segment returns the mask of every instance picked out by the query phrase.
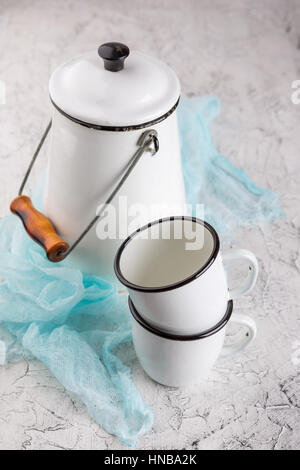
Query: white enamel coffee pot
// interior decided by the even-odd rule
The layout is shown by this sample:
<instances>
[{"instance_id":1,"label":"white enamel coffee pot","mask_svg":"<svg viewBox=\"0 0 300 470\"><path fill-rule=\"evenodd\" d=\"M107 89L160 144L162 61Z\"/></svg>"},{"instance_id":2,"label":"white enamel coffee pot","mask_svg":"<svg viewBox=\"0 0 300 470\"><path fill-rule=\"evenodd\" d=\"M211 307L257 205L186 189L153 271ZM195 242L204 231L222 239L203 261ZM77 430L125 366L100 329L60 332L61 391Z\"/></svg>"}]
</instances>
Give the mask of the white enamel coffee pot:
<instances>
[{"instance_id":1,"label":"white enamel coffee pot","mask_svg":"<svg viewBox=\"0 0 300 470\"><path fill-rule=\"evenodd\" d=\"M32 206L29 199L22 194L28 173L23 182L18 197L12 203L11 210L21 218L29 235L44 247L50 261L63 261L84 271L115 279L113 271L113 260L118 247L128 234L124 229L127 225L127 208L134 213L140 207L144 208L139 214L138 226L156 218L185 213L185 193L182 173L176 108L179 100L180 86L176 74L163 62L136 51L130 51L126 45L112 42L103 45L58 67L51 76L49 85L50 97L53 107L53 114L50 135L49 159L43 205L43 213L48 220L39 223L41 215ZM116 215L108 222L115 225L110 232L110 239L100 239L96 224L82 238L74 250L70 250L95 218L99 205L104 203L125 172L133 157L140 148L144 153L131 173L111 202ZM148 151L149 140L141 147L148 134L155 145L155 152ZM49 125L35 154L34 161L50 129ZM41 226L46 227L51 236L41 232ZM123 217L122 234L118 231Z\"/></svg>"}]
</instances>

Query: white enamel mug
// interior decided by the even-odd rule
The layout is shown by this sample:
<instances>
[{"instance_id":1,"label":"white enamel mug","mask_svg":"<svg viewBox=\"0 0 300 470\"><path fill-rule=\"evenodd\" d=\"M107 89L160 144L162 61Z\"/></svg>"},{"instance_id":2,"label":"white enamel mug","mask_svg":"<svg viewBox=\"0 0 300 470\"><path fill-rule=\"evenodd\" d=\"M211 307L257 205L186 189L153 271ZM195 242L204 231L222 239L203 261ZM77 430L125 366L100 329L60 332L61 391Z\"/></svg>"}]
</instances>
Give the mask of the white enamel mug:
<instances>
[{"instance_id":1,"label":"white enamel mug","mask_svg":"<svg viewBox=\"0 0 300 470\"><path fill-rule=\"evenodd\" d=\"M244 314L232 314L233 302L229 300L226 312L221 321L211 329L198 335L176 335L158 330L147 323L136 310L130 298L129 305L132 316L133 342L138 359L145 372L154 380L163 385L174 387L182 387L197 383L208 375L219 356L227 356L232 355L242 350L255 338L257 330L254 320ZM226 326L229 320L244 326L248 329L245 336L236 343L231 345L224 345Z\"/></svg>"},{"instance_id":2,"label":"white enamel mug","mask_svg":"<svg viewBox=\"0 0 300 470\"><path fill-rule=\"evenodd\" d=\"M130 296L137 310L148 323L161 330L181 334L190 334L199 333L215 326L223 317L226 311L228 300L237 298L251 291L255 284L258 273L258 263L256 257L250 251L242 249L232 249L221 255L219 238L217 233L211 225L199 219L185 216L181 216L157 220L139 229L126 239L119 249L115 259L115 272L121 283L127 287ZM242 286L234 289L228 289L226 275L223 263L240 259L246 260L248 274L243 282Z\"/></svg>"}]
</instances>

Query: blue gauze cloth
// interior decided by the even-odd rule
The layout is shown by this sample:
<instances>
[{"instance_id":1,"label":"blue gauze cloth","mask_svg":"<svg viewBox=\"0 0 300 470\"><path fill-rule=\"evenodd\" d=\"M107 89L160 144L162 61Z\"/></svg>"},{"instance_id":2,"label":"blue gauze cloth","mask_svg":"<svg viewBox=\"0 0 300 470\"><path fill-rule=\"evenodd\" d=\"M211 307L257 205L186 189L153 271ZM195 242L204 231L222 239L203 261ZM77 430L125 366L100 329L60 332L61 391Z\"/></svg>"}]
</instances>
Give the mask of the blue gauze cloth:
<instances>
[{"instance_id":1,"label":"blue gauze cloth","mask_svg":"<svg viewBox=\"0 0 300 470\"><path fill-rule=\"evenodd\" d=\"M240 227L248 225L254 222L271 221L280 216L284 215L280 208L278 194L270 190L260 188L251 181L243 170L237 168L224 156L217 151L213 144L209 126L212 120L218 116L221 110L220 101L214 97L199 98L199 97L182 100L178 113L184 174L187 197L187 202L192 205L199 203L204 204L205 220L213 225L219 234L231 237Z\"/></svg>"},{"instance_id":2,"label":"blue gauze cloth","mask_svg":"<svg viewBox=\"0 0 300 470\"><path fill-rule=\"evenodd\" d=\"M121 442L129 446L136 445L138 437L151 429L153 422L152 410L143 401L132 381L130 369L122 363L116 352L117 346L131 342L131 328L126 296L117 295L117 287L102 279L65 266L49 263L42 249L27 236L20 221L10 214L0 225L0 325L2 329L0 340L0 362L10 361L17 353L38 358L47 366L66 389L75 394L84 402L91 416L108 432L118 437ZM280 214L277 195L269 190L263 190L252 183L243 171L236 168L214 148L208 125L221 109L217 98L193 98L183 100L179 108L179 123L182 149L183 167L188 199L190 203L205 203L206 217L218 230L233 232L241 225L263 220L271 220ZM40 207L42 188L35 200L35 204Z\"/></svg>"}]
</instances>

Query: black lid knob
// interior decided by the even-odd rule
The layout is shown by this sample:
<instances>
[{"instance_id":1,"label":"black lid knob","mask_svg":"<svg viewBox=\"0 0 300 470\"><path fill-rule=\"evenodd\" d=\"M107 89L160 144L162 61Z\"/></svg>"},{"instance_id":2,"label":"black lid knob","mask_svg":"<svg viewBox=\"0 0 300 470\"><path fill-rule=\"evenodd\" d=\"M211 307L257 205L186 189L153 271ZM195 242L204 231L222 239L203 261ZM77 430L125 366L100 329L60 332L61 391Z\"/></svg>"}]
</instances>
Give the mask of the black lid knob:
<instances>
[{"instance_id":1,"label":"black lid knob","mask_svg":"<svg viewBox=\"0 0 300 470\"><path fill-rule=\"evenodd\" d=\"M105 69L114 72L121 71L124 67L124 61L128 56L130 52L129 48L125 45L121 43L115 42L110 42L101 45L98 50L98 54L104 61L104 65Z\"/></svg>"}]
</instances>

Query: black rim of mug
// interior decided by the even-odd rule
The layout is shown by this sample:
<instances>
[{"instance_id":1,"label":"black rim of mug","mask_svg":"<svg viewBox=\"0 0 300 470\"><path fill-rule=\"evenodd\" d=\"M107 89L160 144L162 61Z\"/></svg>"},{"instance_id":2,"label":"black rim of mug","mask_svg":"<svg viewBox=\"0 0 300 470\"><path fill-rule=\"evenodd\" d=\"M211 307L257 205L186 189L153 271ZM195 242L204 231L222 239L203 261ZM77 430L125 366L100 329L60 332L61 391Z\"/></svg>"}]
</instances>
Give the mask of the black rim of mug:
<instances>
[{"instance_id":1,"label":"black rim of mug","mask_svg":"<svg viewBox=\"0 0 300 470\"><path fill-rule=\"evenodd\" d=\"M122 244L119 248L115 257L114 267L116 275L121 283L130 289L143 292L162 292L172 290L183 286L191 282L201 276L214 262L219 252L220 247L220 243L218 235L214 228L211 225L204 221L195 217L185 216L171 216L173 217L163 218L149 223L138 229L129 236ZM212 234L214 245L211 255L205 264L193 274L182 280L168 285L156 287L145 287L132 283L125 278L121 271L120 264L122 254L127 245L141 232L148 229L153 226L168 221L173 221L176 220L186 220L201 224Z\"/></svg>"},{"instance_id":2,"label":"black rim of mug","mask_svg":"<svg viewBox=\"0 0 300 470\"><path fill-rule=\"evenodd\" d=\"M157 336L162 337L169 340L182 341L194 341L204 339L209 337L217 333L225 327L229 321L231 317L233 309L233 300L228 301L227 306L226 312L224 316L219 323L218 323L213 327L203 332L197 334L189 335L178 335L163 331L160 330L147 323L138 312L129 295L128 300L129 306L132 316L143 328L147 330L151 333Z\"/></svg>"}]
</instances>

